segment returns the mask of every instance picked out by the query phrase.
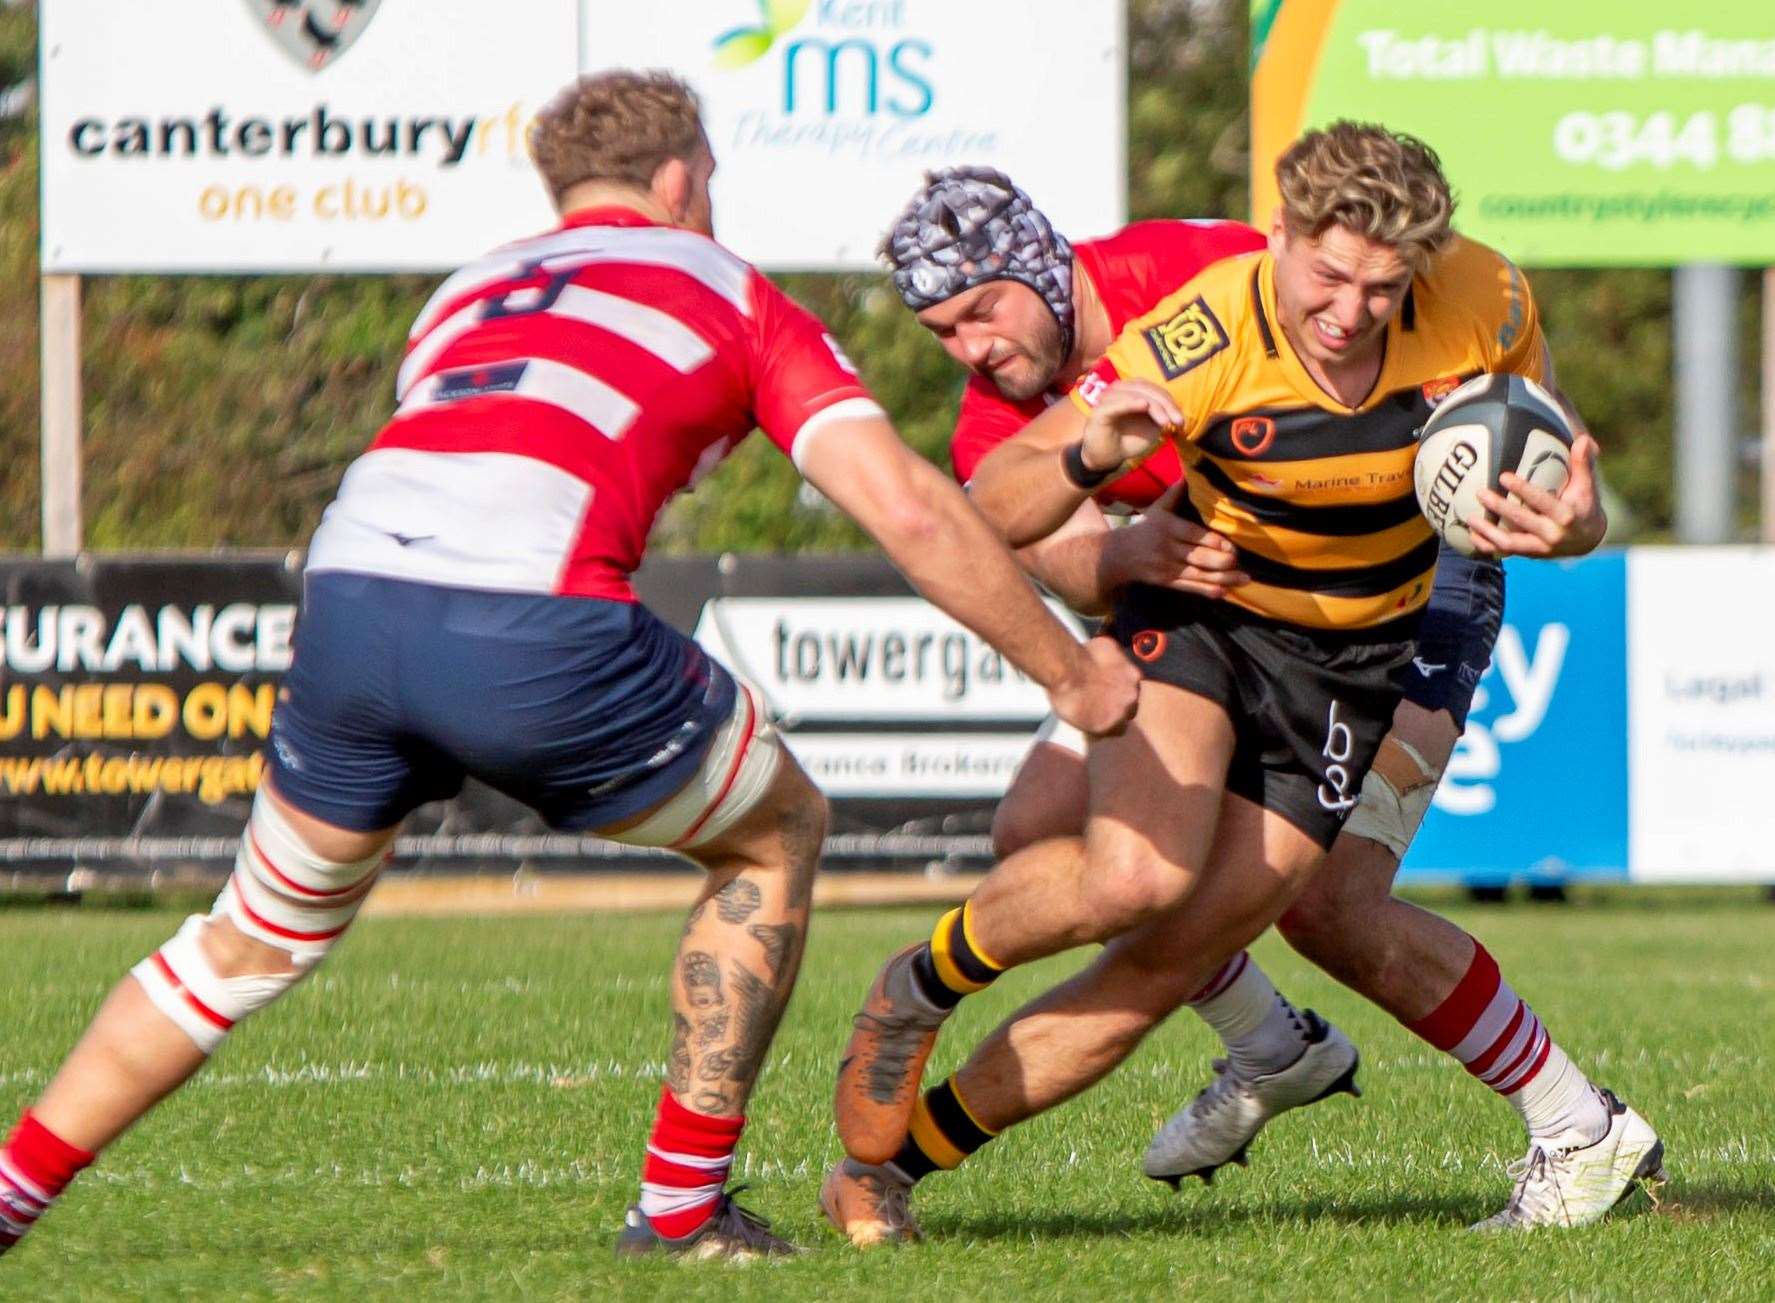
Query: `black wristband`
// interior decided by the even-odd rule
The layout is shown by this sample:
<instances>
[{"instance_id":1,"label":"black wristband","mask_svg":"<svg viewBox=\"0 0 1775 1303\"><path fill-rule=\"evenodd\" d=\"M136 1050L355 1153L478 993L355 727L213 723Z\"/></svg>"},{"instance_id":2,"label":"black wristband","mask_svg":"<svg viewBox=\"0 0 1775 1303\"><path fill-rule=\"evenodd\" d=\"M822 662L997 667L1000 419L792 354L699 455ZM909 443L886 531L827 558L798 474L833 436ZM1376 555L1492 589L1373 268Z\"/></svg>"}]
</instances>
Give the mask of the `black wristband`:
<instances>
[{"instance_id":1,"label":"black wristband","mask_svg":"<svg viewBox=\"0 0 1775 1303\"><path fill-rule=\"evenodd\" d=\"M1083 457L1083 443L1080 439L1067 446L1062 453L1063 474L1074 487L1083 490L1094 490L1100 487L1115 475L1119 467L1113 467L1102 470L1093 470L1086 466Z\"/></svg>"}]
</instances>

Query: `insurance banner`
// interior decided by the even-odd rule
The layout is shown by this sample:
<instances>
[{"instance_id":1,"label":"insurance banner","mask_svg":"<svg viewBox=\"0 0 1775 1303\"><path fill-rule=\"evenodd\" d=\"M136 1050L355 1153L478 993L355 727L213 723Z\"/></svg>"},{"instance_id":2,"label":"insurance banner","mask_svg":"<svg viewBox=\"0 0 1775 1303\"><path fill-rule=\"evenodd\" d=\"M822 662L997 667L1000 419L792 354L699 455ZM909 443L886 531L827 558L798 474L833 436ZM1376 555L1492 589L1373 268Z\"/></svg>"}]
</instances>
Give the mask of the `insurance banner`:
<instances>
[{"instance_id":1,"label":"insurance banner","mask_svg":"<svg viewBox=\"0 0 1775 1303\"><path fill-rule=\"evenodd\" d=\"M1775 263L1775 9L1765 0L1715 0L1707 5L1622 4L1612 0L1497 0L1481 8L1454 0L1252 0L1252 212L1264 224L1275 211L1274 162L1302 130L1340 118L1374 121L1421 136L1440 153L1459 200L1457 227L1523 263L1537 265L1666 265L1693 261Z\"/></svg>"}]
</instances>

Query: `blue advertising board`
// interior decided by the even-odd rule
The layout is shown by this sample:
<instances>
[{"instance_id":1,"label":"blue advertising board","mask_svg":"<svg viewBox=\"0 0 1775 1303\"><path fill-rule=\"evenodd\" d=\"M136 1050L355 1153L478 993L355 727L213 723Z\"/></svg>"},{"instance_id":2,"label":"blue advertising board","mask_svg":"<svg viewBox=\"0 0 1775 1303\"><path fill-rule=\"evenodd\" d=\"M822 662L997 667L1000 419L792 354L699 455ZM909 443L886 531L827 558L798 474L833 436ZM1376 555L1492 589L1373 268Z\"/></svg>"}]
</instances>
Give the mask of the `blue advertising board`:
<instances>
[{"instance_id":1,"label":"blue advertising board","mask_svg":"<svg viewBox=\"0 0 1775 1303\"><path fill-rule=\"evenodd\" d=\"M1615 550L1568 562L1508 562L1505 621L1491 663L1479 685L1466 731L1458 743L1425 825L1405 859L1404 876L1421 880L1454 878L1474 884L1626 877L1629 861L1627 695L1627 553Z\"/></svg>"}]
</instances>

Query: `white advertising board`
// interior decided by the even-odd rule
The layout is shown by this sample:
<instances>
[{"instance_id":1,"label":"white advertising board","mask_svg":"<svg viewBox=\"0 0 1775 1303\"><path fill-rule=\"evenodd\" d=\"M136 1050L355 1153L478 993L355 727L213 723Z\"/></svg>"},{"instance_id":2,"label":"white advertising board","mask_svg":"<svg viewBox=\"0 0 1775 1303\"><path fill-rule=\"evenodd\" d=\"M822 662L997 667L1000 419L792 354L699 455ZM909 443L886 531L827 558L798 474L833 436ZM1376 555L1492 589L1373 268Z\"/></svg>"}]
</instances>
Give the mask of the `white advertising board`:
<instances>
[{"instance_id":1,"label":"white advertising board","mask_svg":"<svg viewBox=\"0 0 1775 1303\"><path fill-rule=\"evenodd\" d=\"M389 271L450 269L507 240L553 225L554 214L524 150L524 127L542 103L577 73L578 7L570 0L499 4L471 0L56 0L41 6L43 266L50 273L150 271Z\"/></svg>"},{"instance_id":2,"label":"white advertising board","mask_svg":"<svg viewBox=\"0 0 1775 1303\"><path fill-rule=\"evenodd\" d=\"M719 168L714 185L716 233L735 253L769 269L841 270L876 267L874 250L890 220L931 167L967 163L997 166L1019 183L1063 231L1080 238L1106 232L1126 221L1124 0L742 0L674 0L670 3L624 4L587 0L581 63L588 72L616 66L669 67L697 87Z\"/></svg>"},{"instance_id":3,"label":"white advertising board","mask_svg":"<svg viewBox=\"0 0 1775 1303\"><path fill-rule=\"evenodd\" d=\"M1775 600L1775 549L1743 548L1640 548L1630 553L1627 590L1629 675L1630 875L1635 881L1775 881Z\"/></svg>"},{"instance_id":4,"label":"white advertising board","mask_svg":"<svg viewBox=\"0 0 1775 1303\"><path fill-rule=\"evenodd\" d=\"M1032 734L937 734L861 732L787 734L788 747L821 790L833 798L996 798L1002 795L1030 746Z\"/></svg>"},{"instance_id":5,"label":"white advertising board","mask_svg":"<svg viewBox=\"0 0 1775 1303\"><path fill-rule=\"evenodd\" d=\"M1007 663L992 647L921 598L717 598L706 604L692 636L721 662L763 690L774 716L788 729L805 722L861 721L1026 721L1031 728L1049 712L1045 692Z\"/></svg>"}]
</instances>

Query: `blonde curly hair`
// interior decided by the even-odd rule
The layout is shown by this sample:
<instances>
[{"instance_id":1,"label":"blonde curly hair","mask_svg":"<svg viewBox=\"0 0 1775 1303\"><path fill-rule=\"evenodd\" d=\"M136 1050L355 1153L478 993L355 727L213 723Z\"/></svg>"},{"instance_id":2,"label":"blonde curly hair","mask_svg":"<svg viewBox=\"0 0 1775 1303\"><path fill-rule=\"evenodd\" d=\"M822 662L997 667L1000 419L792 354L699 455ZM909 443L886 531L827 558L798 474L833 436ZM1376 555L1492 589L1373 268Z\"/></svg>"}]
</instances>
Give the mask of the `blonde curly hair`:
<instances>
[{"instance_id":1,"label":"blonde curly hair","mask_svg":"<svg viewBox=\"0 0 1775 1303\"><path fill-rule=\"evenodd\" d=\"M1418 138L1371 123L1342 120L1304 134L1279 159L1276 172L1284 222L1290 234L1316 237L1334 224L1396 249L1409 264L1420 269L1453 238L1451 219L1456 205L1436 152Z\"/></svg>"}]
</instances>

